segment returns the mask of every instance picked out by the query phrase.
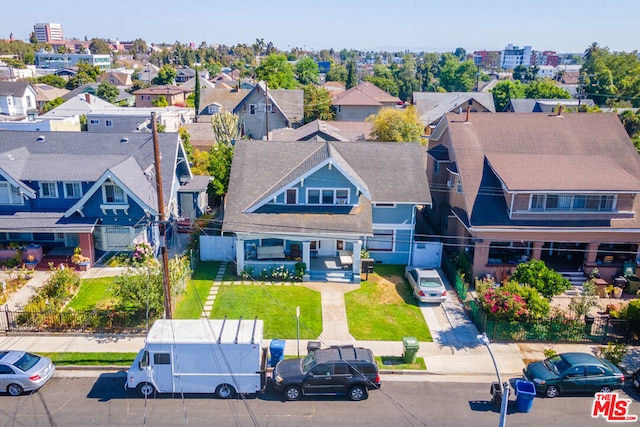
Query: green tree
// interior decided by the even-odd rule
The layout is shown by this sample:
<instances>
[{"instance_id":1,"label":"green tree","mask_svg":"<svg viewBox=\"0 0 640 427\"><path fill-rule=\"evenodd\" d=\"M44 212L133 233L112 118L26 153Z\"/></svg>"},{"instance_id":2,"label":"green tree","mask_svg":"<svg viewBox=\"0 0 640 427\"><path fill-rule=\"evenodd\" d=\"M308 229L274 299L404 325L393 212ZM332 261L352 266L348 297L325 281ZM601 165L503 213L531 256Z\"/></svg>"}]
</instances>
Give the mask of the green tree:
<instances>
[{"instance_id":1,"label":"green tree","mask_svg":"<svg viewBox=\"0 0 640 427\"><path fill-rule=\"evenodd\" d=\"M213 134L217 143L228 145L232 145L236 140L240 139L241 133L241 124L238 116L228 111L223 111L223 112L215 114L211 118Z\"/></svg>"},{"instance_id":2,"label":"green tree","mask_svg":"<svg viewBox=\"0 0 640 427\"><path fill-rule=\"evenodd\" d=\"M398 92L397 96L404 101L411 101L413 96L413 92L420 91L420 82L417 77L417 67L415 59L412 55L404 55L402 65L392 72L398 88Z\"/></svg>"},{"instance_id":3,"label":"green tree","mask_svg":"<svg viewBox=\"0 0 640 427\"><path fill-rule=\"evenodd\" d=\"M492 95L493 95L496 111L501 112L503 111L511 99L521 98L525 98L525 85L519 81L504 80L497 83L491 91Z\"/></svg>"},{"instance_id":4,"label":"green tree","mask_svg":"<svg viewBox=\"0 0 640 427\"><path fill-rule=\"evenodd\" d=\"M265 81L270 89L292 89L296 87L296 81L293 67L287 60L286 55L273 53L266 57L256 69L256 75L258 80Z\"/></svg>"},{"instance_id":5,"label":"green tree","mask_svg":"<svg viewBox=\"0 0 640 427\"><path fill-rule=\"evenodd\" d=\"M53 74L48 74L50 75L41 76L36 79L36 82L45 84L58 88L65 88L66 83L67 81L63 78L59 76L57 76Z\"/></svg>"},{"instance_id":6,"label":"green tree","mask_svg":"<svg viewBox=\"0 0 640 427\"><path fill-rule=\"evenodd\" d=\"M211 148L209 154L209 160L208 171L210 175L214 177L213 184L215 194L219 196L223 196L227 193L233 156L233 145L222 143L215 143Z\"/></svg>"},{"instance_id":7,"label":"green tree","mask_svg":"<svg viewBox=\"0 0 640 427\"><path fill-rule=\"evenodd\" d=\"M58 97L44 104L42 111L43 114L51 110L64 103L65 102L63 98L59 97Z\"/></svg>"},{"instance_id":8,"label":"green tree","mask_svg":"<svg viewBox=\"0 0 640 427\"><path fill-rule=\"evenodd\" d=\"M575 319L582 319L591 309L599 306L599 297L596 290L595 280L592 278L585 282L582 287L583 289L581 295L572 297L568 306L569 312L573 314Z\"/></svg>"},{"instance_id":9,"label":"green tree","mask_svg":"<svg viewBox=\"0 0 640 427\"><path fill-rule=\"evenodd\" d=\"M160 86L165 85L173 85L177 76L177 72L173 66L167 64L162 66L159 70L157 76L152 79L151 84Z\"/></svg>"},{"instance_id":10,"label":"green tree","mask_svg":"<svg viewBox=\"0 0 640 427\"><path fill-rule=\"evenodd\" d=\"M348 72L346 67L344 65L335 63L331 61L330 69L326 76L326 81L334 81L346 84Z\"/></svg>"},{"instance_id":11,"label":"green tree","mask_svg":"<svg viewBox=\"0 0 640 427\"><path fill-rule=\"evenodd\" d=\"M571 94L564 89L556 85L554 81L550 79L540 79L530 82L525 88L525 97L535 99L571 99Z\"/></svg>"},{"instance_id":12,"label":"green tree","mask_svg":"<svg viewBox=\"0 0 640 427\"><path fill-rule=\"evenodd\" d=\"M195 66L195 80L194 101L194 105L196 120L196 122L200 111L200 100L201 90L199 78L199 74L197 66Z\"/></svg>"},{"instance_id":13,"label":"green tree","mask_svg":"<svg viewBox=\"0 0 640 427\"><path fill-rule=\"evenodd\" d=\"M457 57L460 61L465 61L467 56L465 48L459 47L453 52L453 55Z\"/></svg>"},{"instance_id":14,"label":"green tree","mask_svg":"<svg viewBox=\"0 0 640 427\"><path fill-rule=\"evenodd\" d=\"M422 142L421 137L424 127L420 121L414 107L411 106L401 110L393 108L383 108L377 115L368 117L366 121L372 123L371 137L377 141L400 142Z\"/></svg>"},{"instance_id":15,"label":"green tree","mask_svg":"<svg viewBox=\"0 0 640 427\"><path fill-rule=\"evenodd\" d=\"M323 88L319 88L312 84L310 84L303 87L304 93L304 121L308 123L315 120L333 120L335 117L335 113L332 107L332 97L329 91Z\"/></svg>"},{"instance_id":16,"label":"green tree","mask_svg":"<svg viewBox=\"0 0 640 427\"><path fill-rule=\"evenodd\" d=\"M190 135L186 127L182 126L178 128L178 131L179 135L187 156L190 157L193 151L193 147L191 143L190 142Z\"/></svg>"},{"instance_id":17,"label":"green tree","mask_svg":"<svg viewBox=\"0 0 640 427\"><path fill-rule=\"evenodd\" d=\"M195 148L189 157L191 168L192 173L195 175L208 175L209 173L208 166L209 168L209 151L203 151Z\"/></svg>"},{"instance_id":18,"label":"green tree","mask_svg":"<svg viewBox=\"0 0 640 427\"><path fill-rule=\"evenodd\" d=\"M155 107L165 107L169 106L169 104L167 98L163 95L161 95L152 101L152 105Z\"/></svg>"},{"instance_id":19,"label":"green tree","mask_svg":"<svg viewBox=\"0 0 640 427\"><path fill-rule=\"evenodd\" d=\"M118 88L106 81L101 82L96 91L96 96L110 103L114 104L120 92Z\"/></svg>"},{"instance_id":20,"label":"green tree","mask_svg":"<svg viewBox=\"0 0 640 427\"><path fill-rule=\"evenodd\" d=\"M296 73L298 80L301 85L316 84L318 83L319 75L319 70L318 65L316 61L310 57L304 57L297 61L296 66Z\"/></svg>"},{"instance_id":21,"label":"green tree","mask_svg":"<svg viewBox=\"0 0 640 427\"><path fill-rule=\"evenodd\" d=\"M90 50L92 54L111 54L111 49L109 45L103 40L101 39L95 38L93 39L92 39L89 45L89 50Z\"/></svg>"},{"instance_id":22,"label":"green tree","mask_svg":"<svg viewBox=\"0 0 640 427\"><path fill-rule=\"evenodd\" d=\"M544 262L540 260L533 260L519 264L510 279L522 285L528 285L536 289L545 297L549 299L556 295L558 295L571 288L570 282L557 272L548 268Z\"/></svg>"},{"instance_id":23,"label":"green tree","mask_svg":"<svg viewBox=\"0 0 640 427\"><path fill-rule=\"evenodd\" d=\"M131 49L131 53L133 54L134 58L135 59L139 59L141 56L146 54L148 50L148 47L146 43L143 39L139 38L137 38L132 42Z\"/></svg>"},{"instance_id":24,"label":"green tree","mask_svg":"<svg viewBox=\"0 0 640 427\"><path fill-rule=\"evenodd\" d=\"M96 82L98 77L102 72L99 67L91 65L85 62L79 62L77 65L78 71L76 75L70 78L65 86L65 89L72 90L84 84Z\"/></svg>"},{"instance_id":25,"label":"green tree","mask_svg":"<svg viewBox=\"0 0 640 427\"><path fill-rule=\"evenodd\" d=\"M448 92L467 92L472 90L476 83L477 71L477 67L471 60L460 62L458 58L449 53L444 53L441 58L440 80L440 86Z\"/></svg>"},{"instance_id":26,"label":"green tree","mask_svg":"<svg viewBox=\"0 0 640 427\"><path fill-rule=\"evenodd\" d=\"M347 68L346 89L349 89L357 85L356 68L356 64L354 60L348 62Z\"/></svg>"}]
</instances>

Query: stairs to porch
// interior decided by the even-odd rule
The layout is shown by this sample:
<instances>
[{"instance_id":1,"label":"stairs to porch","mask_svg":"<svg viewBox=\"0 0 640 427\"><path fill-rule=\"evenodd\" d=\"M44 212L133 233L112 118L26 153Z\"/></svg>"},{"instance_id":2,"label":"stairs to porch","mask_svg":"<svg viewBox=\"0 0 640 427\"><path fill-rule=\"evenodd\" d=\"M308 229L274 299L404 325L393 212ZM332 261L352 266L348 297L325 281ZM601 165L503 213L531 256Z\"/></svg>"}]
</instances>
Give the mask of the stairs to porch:
<instances>
[{"instance_id":1,"label":"stairs to porch","mask_svg":"<svg viewBox=\"0 0 640 427\"><path fill-rule=\"evenodd\" d=\"M582 286L589 278L581 271L560 271L559 273L571 283L572 288L564 293L567 295L580 295L582 291Z\"/></svg>"},{"instance_id":2,"label":"stairs to porch","mask_svg":"<svg viewBox=\"0 0 640 427\"><path fill-rule=\"evenodd\" d=\"M329 271L318 271L309 273L310 281L319 282L325 282L348 283L353 283L353 273L350 271L345 271L331 270Z\"/></svg>"}]
</instances>

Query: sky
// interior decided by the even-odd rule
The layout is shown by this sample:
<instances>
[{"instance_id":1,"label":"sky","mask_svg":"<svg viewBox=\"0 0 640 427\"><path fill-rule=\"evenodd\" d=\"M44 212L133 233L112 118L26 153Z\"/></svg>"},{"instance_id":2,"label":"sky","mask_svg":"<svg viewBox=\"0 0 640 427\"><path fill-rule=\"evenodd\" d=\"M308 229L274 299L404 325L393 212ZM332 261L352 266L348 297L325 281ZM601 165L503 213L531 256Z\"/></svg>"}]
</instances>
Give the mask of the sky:
<instances>
[{"instance_id":1,"label":"sky","mask_svg":"<svg viewBox=\"0 0 640 427\"><path fill-rule=\"evenodd\" d=\"M35 23L52 22L61 24L66 38L110 38L128 42L139 37L149 43L196 43L235 45L241 43L251 45L258 39L273 43L281 51L296 47L306 50L336 49L443 52L462 47L469 53L475 50L502 50L509 44L522 47L529 46L538 51L551 50L560 53L581 53L594 42L613 51L640 51L640 39L637 26L640 13L640 0L583 0L579 2L541 0L533 1L405 0L394 2L387 0L345 0L299 1L281 0L262 1L252 0L218 2L210 0L193 0L184 3L176 0L88 2L73 0L31 0L26 3L10 2L0 7L0 38L9 38L10 32L18 40L27 40Z\"/></svg>"}]
</instances>

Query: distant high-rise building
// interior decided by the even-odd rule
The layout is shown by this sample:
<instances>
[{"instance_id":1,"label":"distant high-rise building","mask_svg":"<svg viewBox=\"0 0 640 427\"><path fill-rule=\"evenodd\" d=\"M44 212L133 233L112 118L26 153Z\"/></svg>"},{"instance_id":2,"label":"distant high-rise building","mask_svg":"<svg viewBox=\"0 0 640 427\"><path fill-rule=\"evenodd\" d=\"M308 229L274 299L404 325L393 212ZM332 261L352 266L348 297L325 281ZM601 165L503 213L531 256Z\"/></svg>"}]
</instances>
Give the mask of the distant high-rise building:
<instances>
[{"instance_id":1,"label":"distant high-rise building","mask_svg":"<svg viewBox=\"0 0 640 427\"><path fill-rule=\"evenodd\" d=\"M55 41L62 41L64 40L62 28L60 24L56 23L36 23L34 26L34 30L37 41L40 42L47 43Z\"/></svg>"},{"instance_id":2,"label":"distant high-rise building","mask_svg":"<svg viewBox=\"0 0 640 427\"><path fill-rule=\"evenodd\" d=\"M531 46L524 46L524 48L520 48L511 44L509 44L501 53L501 67L504 69L513 69L517 66L521 65L530 66L531 64L531 55L532 51Z\"/></svg>"}]
</instances>

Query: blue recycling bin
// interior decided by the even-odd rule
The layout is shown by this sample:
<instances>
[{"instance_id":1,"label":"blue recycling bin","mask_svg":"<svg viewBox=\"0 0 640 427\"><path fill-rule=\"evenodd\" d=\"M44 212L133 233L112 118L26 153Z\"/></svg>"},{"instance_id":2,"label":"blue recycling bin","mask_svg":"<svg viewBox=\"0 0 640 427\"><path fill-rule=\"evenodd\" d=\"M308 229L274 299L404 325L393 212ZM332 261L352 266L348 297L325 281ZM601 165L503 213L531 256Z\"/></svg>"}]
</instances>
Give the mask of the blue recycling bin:
<instances>
[{"instance_id":1,"label":"blue recycling bin","mask_svg":"<svg viewBox=\"0 0 640 427\"><path fill-rule=\"evenodd\" d=\"M273 339L270 344L270 356L269 365L274 368L278 362L284 359L285 340Z\"/></svg>"},{"instance_id":2,"label":"blue recycling bin","mask_svg":"<svg viewBox=\"0 0 640 427\"><path fill-rule=\"evenodd\" d=\"M536 393L535 386L532 382L521 380L516 380L516 404L518 412L528 413L531 412L534 398Z\"/></svg>"}]
</instances>

